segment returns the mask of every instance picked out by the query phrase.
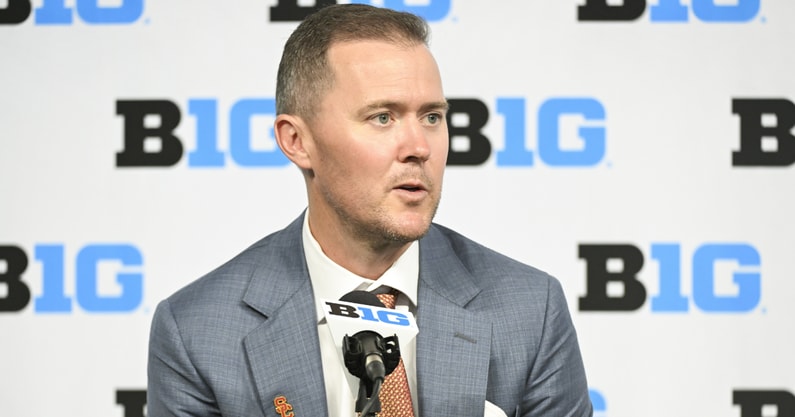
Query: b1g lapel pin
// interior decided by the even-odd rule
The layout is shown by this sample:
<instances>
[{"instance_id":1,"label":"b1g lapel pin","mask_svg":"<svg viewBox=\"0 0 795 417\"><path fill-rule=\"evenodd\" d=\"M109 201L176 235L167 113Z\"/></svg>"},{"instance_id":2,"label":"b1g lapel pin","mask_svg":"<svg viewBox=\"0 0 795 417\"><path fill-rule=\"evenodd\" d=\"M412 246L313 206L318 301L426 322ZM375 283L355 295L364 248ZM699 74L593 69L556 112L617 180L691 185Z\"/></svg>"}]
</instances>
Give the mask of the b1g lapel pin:
<instances>
[{"instance_id":1,"label":"b1g lapel pin","mask_svg":"<svg viewBox=\"0 0 795 417\"><path fill-rule=\"evenodd\" d=\"M288 403L285 396L276 396L273 401L276 412L282 417L294 417L293 409L292 405Z\"/></svg>"}]
</instances>

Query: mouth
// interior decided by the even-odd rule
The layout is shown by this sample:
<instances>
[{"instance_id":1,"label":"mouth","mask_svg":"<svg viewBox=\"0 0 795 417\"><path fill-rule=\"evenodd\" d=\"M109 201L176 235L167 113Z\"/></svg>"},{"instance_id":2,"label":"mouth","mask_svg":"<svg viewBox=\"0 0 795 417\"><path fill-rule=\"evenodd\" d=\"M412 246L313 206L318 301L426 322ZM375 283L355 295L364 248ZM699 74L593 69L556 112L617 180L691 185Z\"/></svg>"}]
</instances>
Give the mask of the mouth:
<instances>
[{"instance_id":1,"label":"mouth","mask_svg":"<svg viewBox=\"0 0 795 417\"><path fill-rule=\"evenodd\" d=\"M394 188L401 190L404 190L410 192L427 191L427 189L423 184L418 182L419 183L408 183L402 184Z\"/></svg>"}]
</instances>

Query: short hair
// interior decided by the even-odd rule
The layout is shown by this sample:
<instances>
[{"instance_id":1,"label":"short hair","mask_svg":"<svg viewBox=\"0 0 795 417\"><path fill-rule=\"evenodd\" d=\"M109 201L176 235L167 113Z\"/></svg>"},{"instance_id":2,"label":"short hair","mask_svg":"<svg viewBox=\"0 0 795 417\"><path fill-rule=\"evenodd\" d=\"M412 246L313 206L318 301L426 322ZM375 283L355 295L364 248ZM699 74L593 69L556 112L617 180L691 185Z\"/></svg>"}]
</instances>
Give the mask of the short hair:
<instances>
[{"instance_id":1,"label":"short hair","mask_svg":"<svg viewBox=\"0 0 795 417\"><path fill-rule=\"evenodd\" d=\"M276 114L292 114L311 119L316 104L333 85L334 75L328 61L327 52L334 43L361 40L379 40L412 46L420 44L428 45L429 31L427 22L414 14L360 4L329 5L307 17L296 29L287 40L278 69L276 91Z\"/></svg>"}]
</instances>

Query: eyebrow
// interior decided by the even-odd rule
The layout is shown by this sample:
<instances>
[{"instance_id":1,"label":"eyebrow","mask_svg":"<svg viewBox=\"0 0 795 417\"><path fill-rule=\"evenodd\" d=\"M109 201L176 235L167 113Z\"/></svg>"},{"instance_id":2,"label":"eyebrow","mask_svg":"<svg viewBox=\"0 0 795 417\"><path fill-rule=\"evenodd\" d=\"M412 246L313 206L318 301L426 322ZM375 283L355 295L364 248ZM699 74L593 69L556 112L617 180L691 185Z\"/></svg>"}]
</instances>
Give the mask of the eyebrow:
<instances>
[{"instance_id":1,"label":"eyebrow","mask_svg":"<svg viewBox=\"0 0 795 417\"><path fill-rule=\"evenodd\" d=\"M449 111L449 104L446 99L445 101L434 102L425 104L421 108L423 111L434 110L445 112Z\"/></svg>"},{"instance_id":2,"label":"eyebrow","mask_svg":"<svg viewBox=\"0 0 795 417\"><path fill-rule=\"evenodd\" d=\"M365 114L383 108L393 109L400 108L405 106L399 102L387 100L378 101L365 105L360 111L361 114ZM449 110L449 103L445 100L443 101L431 102L423 104L420 108L420 112L425 112L435 110L445 112Z\"/></svg>"}]
</instances>

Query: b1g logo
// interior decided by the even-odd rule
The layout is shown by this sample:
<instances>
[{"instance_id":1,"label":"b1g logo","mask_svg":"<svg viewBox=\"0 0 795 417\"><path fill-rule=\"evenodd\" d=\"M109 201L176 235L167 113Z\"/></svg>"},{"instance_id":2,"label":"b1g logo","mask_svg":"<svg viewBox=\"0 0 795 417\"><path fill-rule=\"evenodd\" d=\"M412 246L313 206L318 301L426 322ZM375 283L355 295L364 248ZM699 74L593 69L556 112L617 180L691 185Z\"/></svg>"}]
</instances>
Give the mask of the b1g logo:
<instances>
[{"instance_id":1,"label":"b1g logo","mask_svg":"<svg viewBox=\"0 0 795 417\"><path fill-rule=\"evenodd\" d=\"M732 99L732 112L740 117L740 149L733 153L732 166L785 167L795 164L795 136L792 131L795 126L795 103L783 98L772 98L768 99Z\"/></svg>"},{"instance_id":2,"label":"b1g logo","mask_svg":"<svg viewBox=\"0 0 795 417\"><path fill-rule=\"evenodd\" d=\"M349 319L356 319L379 323L377 322L393 325L404 326L408 326L412 323L407 315L396 310L380 308L376 308L360 305L354 305L337 302L328 302L324 303L329 307L328 314Z\"/></svg>"},{"instance_id":3,"label":"b1g logo","mask_svg":"<svg viewBox=\"0 0 795 417\"><path fill-rule=\"evenodd\" d=\"M143 275L140 271L143 264L142 254L135 246L128 244L93 244L82 247L78 252L75 260L74 291L74 301L68 294L72 289L66 287L65 265L66 261L64 244L37 244L34 248L34 258L41 263L42 270L41 283L41 294L35 298L34 309L35 313L68 313L72 311L74 302L87 312L129 312L134 310L142 303L143 287ZM20 247L11 245L0 245L0 288L5 287L5 291L0 291L0 312L15 312L23 310L29 303L32 295L30 287L23 279L29 264L29 259L25 251ZM112 279L106 279L108 266L118 270ZM119 288L108 291L114 285Z\"/></svg>"},{"instance_id":4,"label":"b1g logo","mask_svg":"<svg viewBox=\"0 0 795 417\"><path fill-rule=\"evenodd\" d=\"M783 390L733 390L733 404L740 406L740 417L795 417L795 395L789 391Z\"/></svg>"},{"instance_id":5,"label":"b1g logo","mask_svg":"<svg viewBox=\"0 0 795 417\"><path fill-rule=\"evenodd\" d=\"M227 162L227 152L234 164L244 167L279 167L288 165L289 161L278 148L271 128L269 138L264 135L252 135L252 122L263 119L271 125L275 117L275 100L271 98L238 99L228 111L228 151L221 150L218 137L219 105L217 99L188 99L188 113L195 119L196 147L188 155L188 166L193 167L224 167ZM116 155L116 167L166 167L175 165L182 159L184 152L184 142L173 133L181 122L182 112L177 104L169 100L117 100L116 112L124 118L124 149ZM262 137L255 142L252 137Z\"/></svg>"},{"instance_id":6,"label":"b1g logo","mask_svg":"<svg viewBox=\"0 0 795 417\"><path fill-rule=\"evenodd\" d=\"M651 248L651 258L658 262L659 293L651 298L651 311L657 313L689 311L691 302L702 311L713 313L737 313L750 312L759 305L761 294L760 253L748 243L707 243L696 248L692 255L692 292L689 297L683 293L681 268L683 252L679 243L652 243ZM629 244L580 244L578 256L586 261L586 294L579 298L579 311L632 311L641 308L646 302L648 292L638 276L644 264L644 253L636 246ZM719 281L718 270L724 271L728 267L732 268L730 283Z\"/></svg>"},{"instance_id":7,"label":"b1g logo","mask_svg":"<svg viewBox=\"0 0 795 417\"><path fill-rule=\"evenodd\" d=\"M496 152L496 165L507 167L532 167L538 160L547 166L564 167L589 167L602 162L606 152L605 109L599 101L593 98L549 98L541 104L537 112L537 150L529 149L527 142L527 101L520 97L502 97L496 99L496 110L504 119L504 148ZM249 98L236 100L227 111L221 109L217 99L188 99L187 112L195 121L195 148L188 153L187 163L190 168L225 167L229 161L241 167L280 167L288 165L289 161L281 152L275 142L271 125L276 115L274 98ZM116 167L169 167L179 163L185 152L184 141L175 134L182 118L180 107L171 100L117 100L116 113L124 118L124 133L123 148L116 156ZM489 160L493 152L492 141L482 132L491 115L488 106L478 98L449 99L450 110L447 115L450 143L447 165L480 165ZM219 121L228 120L228 135L223 142L218 133ZM561 129L568 127L576 128L575 138L564 138ZM267 133L261 128L261 134L252 134L252 126L267 126Z\"/></svg>"},{"instance_id":8,"label":"b1g logo","mask_svg":"<svg viewBox=\"0 0 795 417\"><path fill-rule=\"evenodd\" d=\"M143 0L116 0L112 2L97 0L73 0L74 6L67 6L67 0L43 0L43 4L35 9L32 8L31 0L4 0L5 7L0 9L0 24L19 24L25 21L33 14L35 25L68 25L73 23L75 14L84 22L88 24L130 24L139 20L142 16L144 7Z\"/></svg>"},{"instance_id":9,"label":"b1g logo","mask_svg":"<svg viewBox=\"0 0 795 417\"><path fill-rule=\"evenodd\" d=\"M442 20L449 14L451 7L451 0L427 0L420 2L409 0L383 0L379 2L370 0L352 0L348 3L361 4L371 4L375 6L383 5L383 7L395 10L409 12L420 16L430 22L434 22ZM299 5L300 0L278 0L277 5L270 8L270 21L275 22L295 22L304 20L309 14L313 13L323 7L330 5L337 4L336 0L315 0L315 6Z\"/></svg>"},{"instance_id":10,"label":"b1g logo","mask_svg":"<svg viewBox=\"0 0 795 417\"><path fill-rule=\"evenodd\" d=\"M661 23L684 22L689 21L691 11L695 18L703 22L722 23L738 23L751 21L760 13L760 0L735 0L731 2L724 0L690 0L690 8L684 0L657 0L656 4L649 6L651 23ZM586 0L584 5L578 6L578 21L633 21L638 19L645 13L647 6L647 0L624 0L619 4L605 0Z\"/></svg>"},{"instance_id":11,"label":"b1g logo","mask_svg":"<svg viewBox=\"0 0 795 417\"><path fill-rule=\"evenodd\" d=\"M606 111L601 102L592 97L567 97L549 98L541 103L536 113L537 131L537 149L528 149L527 132L527 100L522 97L497 97L496 102L496 112L503 117L504 148L496 152L496 165L500 167L531 167L538 160L549 167L592 167L602 162L606 153L606 129L604 125ZM450 107L447 116L450 144L447 165L482 165L492 156L492 141L481 132L490 118L490 110L482 100L472 99L448 99ZM576 132L569 137L561 133L564 127L575 127Z\"/></svg>"}]
</instances>

